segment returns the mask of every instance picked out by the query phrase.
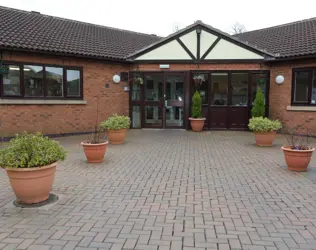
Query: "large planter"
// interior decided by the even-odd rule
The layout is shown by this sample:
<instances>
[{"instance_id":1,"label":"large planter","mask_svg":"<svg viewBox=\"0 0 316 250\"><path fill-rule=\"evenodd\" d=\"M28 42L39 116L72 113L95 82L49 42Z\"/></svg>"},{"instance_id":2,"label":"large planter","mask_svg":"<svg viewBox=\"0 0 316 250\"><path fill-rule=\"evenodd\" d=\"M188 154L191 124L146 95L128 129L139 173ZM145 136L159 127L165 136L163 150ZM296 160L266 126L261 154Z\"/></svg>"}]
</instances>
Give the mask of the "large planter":
<instances>
[{"instance_id":1,"label":"large planter","mask_svg":"<svg viewBox=\"0 0 316 250\"><path fill-rule=\"evenodd\" d=\"M207 119L203 118L189 118L191 127L192 129L192 131L197 132L201 132L204 126L204 121Z\"/></svg>"},{"instance_id":2,"label":"large planter","mask_svg":"<svg viewBox=\"0 0 316 250\"><path fill-rule=\"evenodd\" d=\"M254 131L254 133L257 147L258 146L272 146L274 140L276 135L276 131L264 132L258 132Z\"/></svg>"},{"instance_id":3,"label":"large planter","mask_svg":"<svg viewBox=\"0 0 316 250\"><path fill-rule=\"evenodd\" d=\"M126 136L126 129L121 129L117 130L107 130L107 132L108 140L109 140L111 144L123 144L124 141Z\"/></svg>"},{"instance_id":4,"label":"large planter","mask_svg":"<svg viewBox=\"0 0 316 250\"><path fill-rule=\"evenodd\" d=\"M98 144L93 144L85 142L82 142L81 145L83 146L86 157L88 162L91 163L100 163L104 161L104 155L106 151L108 143L108 141L103 142Z\"/></svg>"},{"instance_id":5,"label":"large planter","mask_svg":"<svg viewBox=\"0 0 316 250\"><path fill-rule=\"evenodd\" d=\"M311 160L312 155L314 150L316 150L314 148L308 149L310 150L297 150L291 149L291 146L284 146L280 148L283 150L285 159L287 165L289 170L294 171L302 172L307 171L307 168Z\"/></svg>"},{"instance_id":6,"label":"large planter","mask_svg":"<svg viewBox=\"0 0 316 250\"><path fill-rule=\"evenodd\" d=\"M23 203L28 204L32 204L41 202L46 200L49 198L49 194L51 190L55 175L57 162L56 162L49 165L40 167L30 168L6 168L6 171L9 178L11 186L18 200Z\"/></svg>"}]
</instances>

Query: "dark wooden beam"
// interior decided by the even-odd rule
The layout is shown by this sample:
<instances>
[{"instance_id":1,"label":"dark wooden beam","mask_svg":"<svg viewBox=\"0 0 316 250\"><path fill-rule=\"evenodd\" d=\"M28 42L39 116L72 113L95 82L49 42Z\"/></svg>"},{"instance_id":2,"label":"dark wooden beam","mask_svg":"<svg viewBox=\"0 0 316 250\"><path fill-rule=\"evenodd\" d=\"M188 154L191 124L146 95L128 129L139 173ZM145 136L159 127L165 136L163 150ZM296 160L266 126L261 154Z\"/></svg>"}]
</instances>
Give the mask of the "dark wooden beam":
<instances>
[{"instance_id":1,"label":"dark wooden beam","mask_svg":"<svg viewBox=\"0 0 316 250\"><path fill-rule=\"evenodd\" d=\"M178 42L189 55L193 60L196 60L195 56L191 53L191 52L184 44L179 38L176 39Z\"/></svg>"},{"instance_id":2,"label":"dark wooden beam","mask_svg":"<svg viewBox=\"0 0 316 250\"><path fill-rule=\"evenodd\" d=\"M201 58L203 61L206 57L213 49L221 39L219 36L208 49L203 55Z\"/></svg>"}]
</instances>

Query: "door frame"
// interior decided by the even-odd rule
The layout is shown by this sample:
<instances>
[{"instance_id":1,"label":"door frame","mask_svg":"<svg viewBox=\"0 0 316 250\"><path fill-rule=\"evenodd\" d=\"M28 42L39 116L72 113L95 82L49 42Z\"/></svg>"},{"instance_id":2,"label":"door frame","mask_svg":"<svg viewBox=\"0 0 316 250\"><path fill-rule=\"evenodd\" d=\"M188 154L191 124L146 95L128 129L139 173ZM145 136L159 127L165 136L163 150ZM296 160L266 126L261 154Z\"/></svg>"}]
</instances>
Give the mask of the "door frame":
<instances>
[{"instance_id":1,"label":"door frame","mask_svg":"<svg viewBox=\"0 0 316 250\"><path fill-rule=\"evenodd\" d=\"M171 128L183 129L183 128L187 129L187 124L188 116L187 118L188 113L187 111L189 103L187 99L189 96L188 79L189 71L177 70L171 71L142 71L136 70L129 72L129 84L130 88L129 95L129 113L132 120L133 118L133 106L140 106L141 128L156 128L160 129ZM167 75L178 75L183 73L184 79L184 89L183 112L183 126L166 126L166 115L165 108ZM162 83L162 99L158 101L145 101L145 75L162 75L163 82ZM162 111L162 125L149 125L145 123L145 106L157 106L161 107ZM133 72L134 73L140 74L144 81L144 84L140 85L140 100L132 100L132 83L131 81Z\"/></svg>"}]
</instances>

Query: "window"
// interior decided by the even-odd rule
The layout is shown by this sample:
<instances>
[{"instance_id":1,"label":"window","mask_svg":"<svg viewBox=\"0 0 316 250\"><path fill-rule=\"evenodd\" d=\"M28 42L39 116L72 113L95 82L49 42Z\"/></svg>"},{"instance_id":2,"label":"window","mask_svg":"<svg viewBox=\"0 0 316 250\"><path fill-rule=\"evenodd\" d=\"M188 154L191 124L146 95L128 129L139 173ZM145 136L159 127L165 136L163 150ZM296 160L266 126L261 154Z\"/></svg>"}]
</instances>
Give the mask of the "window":
<instances>
[{"instance_id":1,"label":"window","mask_svg":"<svg viewBox=\"0 0 316 250\"><path fill-rule=\"evenodd\" d=\"M8 70L4 74L0 75L0 97L11 98L28 98L53 99L82 98L82 70L77 68L45 65L35 65L27 64L23 65L19 64L7 64Z\"/></svg>"},{"instance_id":2,"label":"window","mask_svg":"<svg viewBox=\"0 0 316 250\"><path fill-rule=\"evenodd\" d=\"M232 101L232 105L235 106L247 106L248 104L248 73L232 73L231 76L231 83Z\"/></svg>"},{"instance_id":3,"label":"window","mask_svg":"<svg viewBox=\"0 0 316 250\"><path fill-rule=\"evenodd\" d=\"M252 88L251 101L253 106L254 102L254 101L256 97L257 91L260 89L262 92L265 98L266 98L266 85L268 77L268 75L263 73L254 73L253 72L251 80L252 79L251 85L252 83Z\"/></svg>"},{"instance_id":4,"label":"window","mask_svg":"<svg viewBox=\"0 0 316 250\"><path fill-rule=\"evenodd\" d=\"M80 88L80 81L81 83L80 76L80 71L76 70L67 70L67 95L70 96L80 96L81 91Z\"/></svg>"},{"instance_id":5,"label":"window","mask_svg":"<svg viewBox=\"0 0 316 250\"><path fill-rule=\"evenodd\" d=\"M211 105L217 106L221 106L228 105L228 73L212 73L211 76L212 95L211 102L212 102Z\"/></svg>"},{"instance_id":6,"label":"window","mask_svg":"<svg viewBox=\"0 0 316 250\"><path fill-rule=\"evenodd\" d=\"M40 97L44 96L43 71L43 66L37 66L25 65L24 68L24 82L25 92L25 96L32 97Z\"/></svg>"},{"instance_id":7,"label":"window","mask_svg":"<svg viewBox=\"0 0 316 250\"><path fill-rule=\"evenodd\" d=\"M316 69L294 69L293 72L292 94L292 102L293 104L302 105L316 105Z\"/></svg>"},{"instance_id":8,"label":"window","mask_svg":"<svg viewBox=\"0 0 316 250\"><path fill-rule=\"evenodd\" d=\"M6 96L19 96L21 95L20 82L20 67L16 65L9 65L8 67L8 71L7 73L3 75L3 95Z\"/></svg>"},{"instance_id":9,"label":"window","mask_svg":"<svg viewBox=\"0 0 316 250\"><path fill-rule=\"evenodd\" d=\"M47 92L47 96L54 97L62 97L63 95L63 68L51 67L46 67L45 69L46 75L45 79Z\"/></svg>"},{"instance_id":10,"label":"window","mask_svg":"<svg viewBox=\"0 0 316 250\"><path fill-rule=\"evenodd\" d=\"M200 83L202 84L198 85L194 84L194 88L193 95L196 90L199 91L202 100L202 104L208 104L208 94L209 78L207 73L197 73L194 75L198 75L203 77L205 79Z\"/></svg>"}]
</instances>

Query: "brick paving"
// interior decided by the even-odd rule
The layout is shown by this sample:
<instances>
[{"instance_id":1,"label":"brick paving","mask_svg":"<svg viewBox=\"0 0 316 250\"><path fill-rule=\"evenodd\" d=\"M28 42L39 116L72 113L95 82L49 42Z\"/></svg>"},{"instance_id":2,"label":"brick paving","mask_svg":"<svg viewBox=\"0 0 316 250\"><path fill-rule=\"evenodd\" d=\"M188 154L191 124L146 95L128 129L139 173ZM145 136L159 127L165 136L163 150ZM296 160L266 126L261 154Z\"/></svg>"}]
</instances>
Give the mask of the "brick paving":
<instances>
[{"instance_id":1,"label":"brick paving","mask_svg":"<svg viewBox=\"0 0 316 250\"><path fill-rule=\"evenodd\" d=\"M79 143L85 136L63 138L59 139L69 152L68 159L59 165L56 176L53 191L60 199L55 204L40 208L24 209L14 207L13 203L14 197L4 171L0 171L0 249L37 249L41 250L74 249L129 249L150 250L181 249L185 250L228 249L316 249L316 183L314 178L316 163L314 158L309 172L304 174L289 172L286 168L280 148L285 139L279 136L272 148L259 148L254 146L254 138L250 132L210 132L196 133L185 131L134 130L129 132L125 145L110 145L104 163L95 165L87 164Z\"/></svg>"}]
</instances>

